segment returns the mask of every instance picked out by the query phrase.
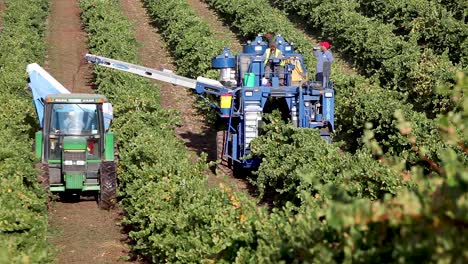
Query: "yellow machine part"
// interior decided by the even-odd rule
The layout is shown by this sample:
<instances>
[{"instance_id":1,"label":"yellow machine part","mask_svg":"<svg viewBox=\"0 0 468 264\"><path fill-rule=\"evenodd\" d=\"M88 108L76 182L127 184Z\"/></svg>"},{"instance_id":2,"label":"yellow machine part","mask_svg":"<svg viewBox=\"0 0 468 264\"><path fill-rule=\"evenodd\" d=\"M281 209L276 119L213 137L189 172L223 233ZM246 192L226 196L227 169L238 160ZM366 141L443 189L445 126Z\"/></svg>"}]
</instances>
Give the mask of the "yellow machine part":
<instances>
[{"instance_id":1,"label":"yellow machine part","mask_svg":"<svg viewBox=\"0 0 468 264\"><path fill-rule=\"evenodd\" d=\"M228 94L226 95L221 95L220 109L221 108L229 108L227 109L231 108L232 99L232 95Z\"/></svg>"}]
</instances>

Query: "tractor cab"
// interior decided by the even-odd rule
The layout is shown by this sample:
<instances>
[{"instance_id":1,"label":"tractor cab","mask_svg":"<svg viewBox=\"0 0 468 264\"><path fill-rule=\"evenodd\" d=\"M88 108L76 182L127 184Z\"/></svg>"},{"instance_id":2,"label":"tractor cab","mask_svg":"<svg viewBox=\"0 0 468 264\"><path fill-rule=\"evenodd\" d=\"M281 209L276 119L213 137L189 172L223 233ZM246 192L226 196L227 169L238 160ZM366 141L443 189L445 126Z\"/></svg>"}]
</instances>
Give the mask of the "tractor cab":
<instances>
[{"instance_id":1,"label":"tractor cab","mask_svg":"<svg viewBox=\"0 0 468 264\"><path fill-rule=\"evenodd\" d=\"M86 159L91 160L100 160L102 156L104 133L102 103L107 101L104 96L96 95L83 95L69 94L65 95L62 94L58 95L51 95L46 98L44 121L44 129L43 134L49 138L44 144L43 163L52 160L60 160L64 151L72 150L76 152L80 150L86 153Z\"/></svg>"},{"instance_id":2,"label":"tractor cab","mask_svg":"<svg viewBox=\"0 0 468 264\"><path fill-rule=\"evenodd\" d=\"M92 191L101 193L104 181L108 181L109 177L115 183L114 145L113 134L106 131L105 120L103 110L104 104L108 102L105 96L93 94L55 94L45 96L43 122L43 130L36 133L36 156L41 159L44 168L48 175L50 192L71 192L77 194ZM112 175L102 175L109 174L109 166L114 167L110 169Z\"/></svg>"}]
</instances>

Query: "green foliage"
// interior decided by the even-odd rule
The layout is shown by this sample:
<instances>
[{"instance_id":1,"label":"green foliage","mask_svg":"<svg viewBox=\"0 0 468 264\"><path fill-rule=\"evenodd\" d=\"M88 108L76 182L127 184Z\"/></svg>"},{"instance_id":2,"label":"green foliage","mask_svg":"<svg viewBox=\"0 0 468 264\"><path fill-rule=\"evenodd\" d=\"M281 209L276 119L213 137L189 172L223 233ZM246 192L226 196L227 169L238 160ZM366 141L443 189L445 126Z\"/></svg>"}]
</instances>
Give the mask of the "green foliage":
<instances>
[{"instance_id":1,"label":"green foliage","mask_svg":"<svg viewBox=\"0 0 468 264\"><path fill-rule=\"evenodd\" d=\"M451 0L434 0L444 6L451 13L453 17L466 23L466 17L468 13L468 1L466 0L453 1Z\"/></svg>"},{"instance_id":2,"label":"green foliage","mask_svg":"<svg viewBox=\"0 0 468 264\"><path fill-rule=\"evenodd\" d=\"M208 189L203 171L207 168L204 163L193 164L182 142L176 138L172 129L178 120L173 113L161 109L157 89L147 81L127 74L101 69L95 69L96 81L98 91L106 95L114 103L115 117L112 127L119 141L119 165L118 172L121 203L125 210L125 218L123 222L131 228L129 235L134 242L132 248L136 253L148 256L154 262L195 262L205 259L218 259L229 258L233 253L227 249L249 234L248 227L243 224L246 212L254 209L254 204L232 192L228 187ZM118 1L110 0L105 1L81 0L80 4L83 19L89 36L91 52L128 61L135 61L137 52L131 24L118 9ZM110 29L108 25L120 25ZM97 40L100 45L93 45Z\"/></svg>"},{"instance_id":3,"label":"green foliage","mask_svg":"<svg viewBox=\"0 0 468 264\"><path fill-rule=\"evenodd\" d=\"M466 244L467 203L466 194L466 162L461 145L465 143L466 103L456 102L454 112L440 118L440 126L451 132L440 135L435 124L405 105L396 103L397 95L386 97L383 89L378 98L396 109L402 107L404 113L393 118L393 111L384 111L381 117L375 112L375 120L390 115L387 128L376 126L374 135L362 127L362 144L373 150L377 149L379 130L394 129L395 133L387 134L387 140L397 142L395 149L406 145L407 156L416 151L413 158L425 163L435 151L423 151L423 147L414 149L415 144L426 139L425 148L435 144L437 149L446 154L437 167L441 169L441 173L422 173L424 168L417 166L408 169L400 164L401 157L392 157L382 148L376 153L381 159L380 163L363 150L353 155L340 152L334 145L325 145L314 131L298 129L281 123L270 123L264 136L257 140L271 145L258 144L255 149L262 155L272 159L265 164L263 178L267 180L290 176L295 177L293 183L300 187L301 207L287 205L269 212L264 208L258 208L248 199L223 184L218 188L207 189L203 161L193 165L182 143L174 136L172 128L178 120L173 114L160 108L157 90L147 82L127 74L95 69L96 81L99 92L106 94L115 105L116 117L112 126L119 140L119 174L121 202L125 210L125 222L131 229L129 234L133 241L132 249L137 253L148 256L153 262L264 263L356 262L361 263L436 261L460 263L467 257ZM100 44L89 48L94 53L135 62L137 53L131 25L118 10L117 0L81 0L80 4L85 25L94 31L88 31L90 43L98 39ZM380 90L367 86L369 97ZM444 144L436 144L428 139L446 139ZM352 100L348 105L356 104L355 110L362 104ZM285 160L284 167L279 166L281 158ZM414 186L405 188L403 181ZM112 29L107 25L120 25ZM453 97L461 98L460 93ZM356 80L349 78L350 83Z\"/></svg>"},{"instance_id":4,"label":"green foliage","mask_svg":"<svg viewBox=\"0 0 468 264\"><path fill-rule=\"evenodd\" d=\"M438 56L429 48L422 49L417 45L418 33L402 36L398 36L393 33L395 27L364 16L357 12L358 3L352 0L339 0L327 1L309 0L305 1L287 0L285 1L274 1L277 5L291 13L299 15L311 27L320 31L323 36L329 39L344 52L353 59L354 63L360 67L365 74L379 79L380 83L389 89L395 90L407 96L407 101L414 105L415 109L432 115L449 110L451 106L449 98L436 92L436 88L441 85L449 87L454 81L456 69L446 55Z\"/></svg>"},{"instance_id":5,"label":"green foliage","mask_svg":"<svg viewBox=\"0 0 468 264\"><path fill-rule=\"evenodd\" d=\"M178 73L185 76L195 78L199 76L209 77L215 79L218 77L218 72L211 69L211 59L219 54L228 43L224 40L220 41L215 35L206 22L199 18L186 1L182 0L170 1L146 0L145 3L147 10L154 22L159 28L164 39L171 50L171 54L175 60ZM216 113L212 110L209 102L205 100L196 100L194 106L204 115L207 122L213 125L216 121L217 117ZM213 102L218 100L215 98L208 99Z\"/></svg>"},{"instance_id":6,"label":"green foliage","mask_svg":"<svg viewBox=\"0 0 468 264\"><path fill-rule=\"evenodd\" d=\"M396 119L393 112L397 109L402 109L406 119L413 123L415 132L420 135L420 139L417 143L418 146L430 150L431 157L437 159L439 149L443 148L444 144L440 142L440 137L437 133L437 127L435 123L426 118L424 114L415 112L412 105L404 102L405 97L396 91L391 91L370 83L361 76L350 73L341 69L338 64L333 64L332 78L335 83L336 96L335 123L337 123L335 140L345 141L345 149L353 152L362 147L365 128L366 123L373 123L375 138L383 148L385 152L394 155L402 155L410 164L419 159L409 151L412 147L396 128ZM278 32L289 41L294 42L298 53L304 54L308 70L313 68L315 58L311 55L313 46L305 37L303 33L296 29L286 16L276 9L271 7L266 0L238 0L234 1L204 0L215 10L233 27L243 36L251 37L256 35L260 32Z\"/></svg>"},{"instance_id":7,"label":"green foliage","mask_svg":"<svg viewBox=\"0 0 468 264\"><path fill-rule=\"evenodd\" d=\"M265 218L260 214L256 215L262 219L255 222L254 248L247 246L238 250L238 259L254 261L265 260L270 262L299 263L317 262L334 263L352 262L367 263L398 262L402 263L423 262L464 263L468 257L466 246L467 241L468 184L467 151L468 100L462 96L468 86L468 78L460 73L460 81L452 95L458 109L438 118L441 136L447 144L441 161L437 163L429 159L421 149L413 149L420 154L421 162L432 162L439 173L424 174L424 168L419 165L406 169L400 166L398 159L381 158L380 163L388 166L380 165L364 153L358 153L353 156L339 152L333 147L317 143L317 147L311 147L312 143L321 138L309 134L306 138L302 138L304 131L274 121L267 126L268 132L253 143L256 151L262 153L266 166L259 168L259 175L274 182L283 177L288 181L294 177L299 180L313 183L313 191L301 192L302 203L299 209L288 205L279 210L274 210ZM411 123L400 117L398 125L402 133L408 135L408 143L417 141L418 137L411 133ZM362 190L381 190L383 195L376 199ZM402 180L411 184L411 188L398 187ZM377 183L389 183L383 190ZM372 142L372 135L367 133L368 143ZM393 183L396 188L388 189ZM303 154L301 146L307 149Z\"/></svg>"},{"instance_id":8,"label":"green foliage","mask_svg":"<svg viewBox=\"0 0 468 264\"><path fill-rule=\"evenodd\" d=\"M186 1L182 0L167 1L155 0L144 0L148 11L154 21L160 29L161 33L171 50L172 55L175 59L177 70L182 75L195 78L201 75L208 77L217 75L214 71L208 71L211 67L211 59L219 54L228 43L225 41L220 41L217 39L207 23L197 16Z\"/></svg>"},{"instance_id":9,"label":"green foliage","mask_svg":"<svg viewBox=\"0 0 468 264\"><path fill-rule=\"evenodd\" d=\"M373 251L381 258L383 253L395 261L402 262L411 262L418 261L427 262L464 263L468 257L468 252L464 246L467 242L466 238L468 219L466 214L468 206L468 176L466 155L467 151L465 145L468 139L466 132L466 127L468 120L467 110L468 104L466 97L460 96L467 87L468 78L460 73L459 83L452 95L453 100L461 108L439 117L440 132L447 143L452 146L443 150L444 154L441 162L433 164L441 171L438 175L424 175L421 167L415 166L409 171L403 171L408 179L412 179L416 187L410 190L402 189L395 197L388 197L379 202L357 201L352 204L339 205L328 211L328 218L335 220L330 225L350 234L348 240L350 249L357 247L367 250L354 251L355 256L363 255ZM401 119L399 124L401 128L412 125ZM417 140L417 136L411 135L408 141ZM427 161L426 157L421 152L423 160ZM345 214L353 217L344 218Z\"/></svg>"},{"instance_id":10,"label":"green foliage","mask_svg":"<svg viewBox=\"0 0 468 264\"><path fill-rule=\"evenodd\" d=\"M25 70L28 63L44 61L45 47L43 41L45 26L45 20L48 13L48 0L9 0L6 4L2 31L0 37L0 85L2 89L2 96L0 100L0 251L0 263L45 263L51 261L51 252L46 239L47 231L47 217L46 200L47 196L44 189L37 183L36 176L38 172L34 169L35 159L31 149L31 137L37 128L37 123L34 110L31 103L31 96L25 91L27 76Z\"/></svg>"},{"instance_id":11,"label":"green foliage","mask_svg":"<svg viewBox=\"0 0 468 264\"><path fill-rule=\"evenodd\" d=\"M433 1L425 0L415 0L399 1L395 0L383 1L357 0L360 5L359 11L367 16L379 18L383 23L392 23L395 27L394 33L401 35L407 35L417 33L419 46L428 46L439 54L447 51L451 60L456 63L466 59L468 55L468 26L455 18L446 10L444 6ZM463 65L467 65L467 61L463 61Z\"/></svg>"},{"instance_id":12,"label":"green foliage","mask_svg":"<svg viewBox=\"0 0 468 264\"><path fill-rule=\"evenodd\" d=\"M278 114L267 118L269 123L263 127L264 135L254 140L251 147L253 155L262 158L262 162L257 172L256 184L262 192L269 187L280 193L280 202L293 201L299 198L303 192L316 194L323 198L331 199L335 197L348 201L358 198L367 198L373 200L383 198L384 194L390 193L394 194L403 184L402 178L388 167L380 165L370 154L361 151L355 154L345 153L334 145L330 145L320 138L318 131L314 130L294 127L293 125L284 123ZM335 190L330 198L319 190L323 189L331 189Z\"/></svg>"}]
</instances>

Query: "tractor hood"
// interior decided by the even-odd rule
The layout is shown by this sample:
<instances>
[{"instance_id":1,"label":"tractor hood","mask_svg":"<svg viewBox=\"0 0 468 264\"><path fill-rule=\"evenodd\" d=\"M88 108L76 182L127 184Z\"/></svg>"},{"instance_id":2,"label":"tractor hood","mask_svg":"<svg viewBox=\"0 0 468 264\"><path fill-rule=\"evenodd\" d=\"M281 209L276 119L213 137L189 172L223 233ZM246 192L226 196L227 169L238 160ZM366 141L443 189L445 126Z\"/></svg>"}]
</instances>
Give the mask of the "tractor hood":
<instances>
[{"instance_id":1,"label":"tractor hood","mask_svg":"<svg viewBox=\"0 0 468 264\"><path fill-rule=\"evenodd\" d=\"M86 138L82 137L64 137L63 142L63 149L66 150L86 150L87 145L87 141Z\"/></svg>"}]
</instances>

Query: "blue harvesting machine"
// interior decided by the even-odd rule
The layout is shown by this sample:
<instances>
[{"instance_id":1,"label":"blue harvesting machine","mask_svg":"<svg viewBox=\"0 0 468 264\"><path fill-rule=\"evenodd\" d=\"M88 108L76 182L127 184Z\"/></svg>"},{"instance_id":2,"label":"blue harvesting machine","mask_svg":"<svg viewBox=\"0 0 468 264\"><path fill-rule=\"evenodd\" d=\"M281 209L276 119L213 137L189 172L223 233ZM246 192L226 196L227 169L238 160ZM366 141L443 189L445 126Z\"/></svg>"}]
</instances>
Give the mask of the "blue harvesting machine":
<instances>
[{"instance_id":1,"label":"blue harvesting machine","mask_svg":"<svg viewBox=\"0 0 468 264\"><path fill-rule=\"evenodd\" d=\"M326 142L331 142L331 134L334 130L334 92L333 83L329 80L330 72L330 65L324 65L324 82L311 81L304 63L303 55L295 52L293 43L289 43L280 35L276 35L276 46L282 55L277 58L271 59L265 55L268 45L263 36L259 35L252 41L248 41L243 47L243 52L234 56L227 47L219 56L212 59L212 68L220 71L219 81L198 76L196 80L177 75L169 70L157 70L99 56L87 54L86 58L90 63L140 75L149 78L167 82L192 89L201 96L212 95L220 98L219 103L210 102L211 106L216 110L220 117L226 124L226 129L218 133L219 150L218 159L226 161L233 166L238 166L248 169L254 169L258 167L260 160L255 158L245 158L250 152L250 144L260 133L264 113L270 112L274 109L279 109L283 117L290 119L293 124L299 127L318 129L321 136Z\"/></svg>"}]
</instances>

